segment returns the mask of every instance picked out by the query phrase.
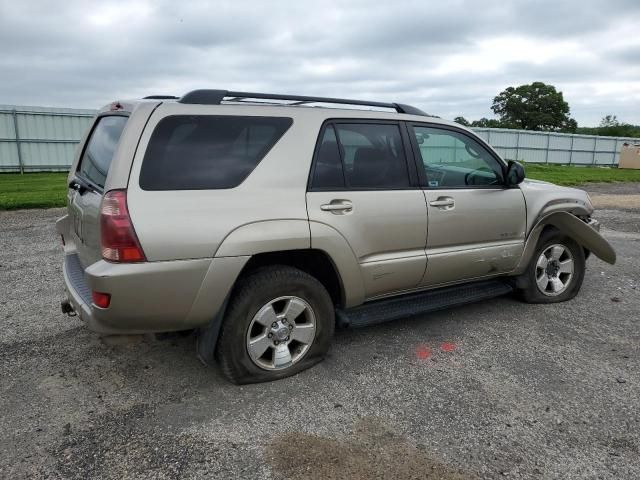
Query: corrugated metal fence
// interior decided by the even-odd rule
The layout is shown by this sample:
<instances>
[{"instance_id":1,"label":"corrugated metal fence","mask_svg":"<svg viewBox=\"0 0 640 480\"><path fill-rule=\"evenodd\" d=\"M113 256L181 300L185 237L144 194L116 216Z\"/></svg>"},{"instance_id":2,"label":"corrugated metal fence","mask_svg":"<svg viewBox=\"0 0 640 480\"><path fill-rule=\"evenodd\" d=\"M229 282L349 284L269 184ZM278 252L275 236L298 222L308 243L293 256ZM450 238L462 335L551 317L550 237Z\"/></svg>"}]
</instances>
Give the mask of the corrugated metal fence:
<instances>
[{"instance_id":1,"label":"corrugated metal fence","mask_svg":"<svg viewBox=\"0 0 640 480\"><path fill-rule=\"evenodd\" d=\"M618 164L621 147L625 143L639 143L640 139L620 137L612 137L546 132L537 132L518 130L479 128L472 129L497 150L503 158L535 163L589 165L612 166Z\"/></svg>"},{"instance_id":2,"label":"corrugated metal fence","mask_svg":"<svg viewBox=\"0 0 640 480\"><path fill-rule=\"evenodd\" d=\"M88 110L0 105L0 171L18 171L22 172L35 171L61 171L68 170L73 159L76 146L86 129L90 126L92 117L96 114L94 110Z\"/></svg>"},{"instance_id":3,"label":"corrugated metal fence","mask_svg":"<svg viewBox=\"0 0 640 480\"><path fill-rule=\"evenodd\" d=\"M96 111L90 110L0 105L0 171L26 172L31 171L63 171L68 169L73 159L76 146L90 123ZM504 158L536 163L614 166L618 164L620 150L624 142L639 143L640 139L580 135L500 129L474 128L476 132L495 148Z\"/></svg>"}]
</instances>

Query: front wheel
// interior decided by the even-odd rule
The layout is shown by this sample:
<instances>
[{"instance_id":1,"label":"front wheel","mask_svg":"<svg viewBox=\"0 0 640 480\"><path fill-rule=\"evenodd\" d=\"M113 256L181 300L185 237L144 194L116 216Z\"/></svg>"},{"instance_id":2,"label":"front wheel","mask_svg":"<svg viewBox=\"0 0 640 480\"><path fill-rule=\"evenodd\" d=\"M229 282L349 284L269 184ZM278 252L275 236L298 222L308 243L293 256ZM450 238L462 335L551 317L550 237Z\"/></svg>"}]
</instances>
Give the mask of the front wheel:
<instances>
[{"instance_id":1,"label":"front wheel","mask_svg":"<svg viewBox=\"0 0 640 480\"><path fill-rule=\"evenodd\" d=\"M553 303L566 301L575 297L581 288L585 273L586 262L583 248L572 239L555 230L551 229L544 232L539 241L538 246L525 273L526 277L526 287L520 291L522 298L528 303Z\"/></svg>"},{"instance_id":2,"label":"front wheel","mask_svg":"<svg viewBox=\"0 0 640 480\"><path fill-rule=\"evenodd\" d=\"M324 286L314 277L300 270L285 266L274 266L257 270L241 280L234 293L225 316L216 351L216 355L222 370L226 377L235 383L248 383L269 381L289 376L308 368L322 359L328 350L334 332L335 318L333 303Z\"/></svg>"}]
</instances>

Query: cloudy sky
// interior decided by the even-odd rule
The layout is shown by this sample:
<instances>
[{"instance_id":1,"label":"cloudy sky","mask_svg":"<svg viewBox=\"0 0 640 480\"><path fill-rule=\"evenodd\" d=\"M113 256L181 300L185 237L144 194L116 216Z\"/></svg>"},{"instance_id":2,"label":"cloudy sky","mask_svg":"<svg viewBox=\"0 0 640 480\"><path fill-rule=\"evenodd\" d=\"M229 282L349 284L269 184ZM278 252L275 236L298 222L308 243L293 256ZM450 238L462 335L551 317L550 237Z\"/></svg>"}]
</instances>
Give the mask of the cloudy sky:
<instances>
[{"instance_id":1,"label":"cloudy sky","mask_svg":"<svg viewBox=\"0 0 640 480\"><path fill-rule=\"evenodd\" d=\"M181 94L193 88L213 88L346 97L410 103L448 119L461 115L471 120L490 115L491 98L507 86L540 81L553 84L563 92L573 115L582 126L596 125L605 114L616 114L620 120L640 125L640 0L443 1L312 1L272 2L258 0L214 1L92 1L68 0L60 1L0 0L0 104L34 105L96 108L116 98L138 97L150 94Z\"/></svg>"}]
</instances>

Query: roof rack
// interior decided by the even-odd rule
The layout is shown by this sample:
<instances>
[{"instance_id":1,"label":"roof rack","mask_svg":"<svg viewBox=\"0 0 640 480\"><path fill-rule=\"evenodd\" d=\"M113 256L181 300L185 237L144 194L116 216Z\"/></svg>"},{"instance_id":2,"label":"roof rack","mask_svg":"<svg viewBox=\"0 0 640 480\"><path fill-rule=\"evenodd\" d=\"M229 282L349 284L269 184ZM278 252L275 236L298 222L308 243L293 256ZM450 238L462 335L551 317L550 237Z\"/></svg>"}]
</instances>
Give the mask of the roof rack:
<instances>
[{"instance_id":1,"label":"roof rack","mask_svg":"<svg viewBox=\"0 0 640 480\"><path fill-rule=\"evenodd\" d=\"M145 99L153 99L157 100L170 99L179 99L179 97L170 95L149 95L151 96L146 96L142 98Z\"/></svg>"},{"instance_id":2,"label":"roof rack","mask_svg":"<svg viewBox=\"0 0 640 480\"><path fill-rule=\"evenodd\" d=\"M192 90L179 99L179 103L188 104L195 104L218 105L225 99L233 101L241 101L244 99L260 99L281 101L291 101L290 105L299 105L311 103L323 103L340 104L358 106L368 106L392 109L399 113L424 116L431 116L423 111L410 105L395 103L389 103L357 100L336 98L290 95L262 93L240 92L222 90L206 89Z\"/></svg>"}]
</instances>

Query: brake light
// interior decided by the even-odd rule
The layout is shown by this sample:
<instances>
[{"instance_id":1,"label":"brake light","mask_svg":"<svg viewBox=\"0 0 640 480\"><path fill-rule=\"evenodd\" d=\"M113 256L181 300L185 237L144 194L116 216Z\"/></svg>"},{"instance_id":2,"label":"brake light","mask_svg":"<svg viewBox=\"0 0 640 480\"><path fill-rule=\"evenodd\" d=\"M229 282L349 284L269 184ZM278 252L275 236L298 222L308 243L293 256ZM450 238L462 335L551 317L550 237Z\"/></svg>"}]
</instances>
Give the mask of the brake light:
<instances>
[{"instance_id":1,"label":"brake light","mask_svg":"<svg viewBox=\"0 0 640 480\"><path fill-rule=\"evenodd\" d=\"M111 190L105 194L102 201L100 215L101 238L102 254L103 259L112 262L141 262L146 260L145 256L137 237L128 212L126 196L126 190Z\"/></svg>"},{"instance_id":2,"label":"brake light","mask_svg":"<svg viewBox=\"0 0 640 480\"><path fill-rule=\"evenodd\" d=\"M92 293L92 300L94 305L101 308L107 308L109 307L111 295L107 293L103 293L94 291Z\"/></svg>"}]
</instances>

